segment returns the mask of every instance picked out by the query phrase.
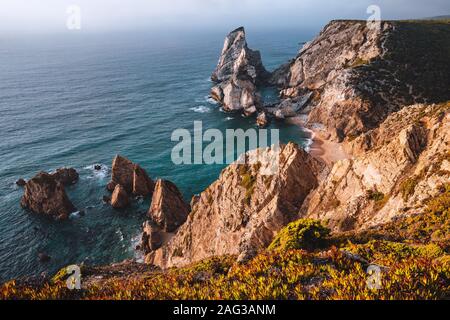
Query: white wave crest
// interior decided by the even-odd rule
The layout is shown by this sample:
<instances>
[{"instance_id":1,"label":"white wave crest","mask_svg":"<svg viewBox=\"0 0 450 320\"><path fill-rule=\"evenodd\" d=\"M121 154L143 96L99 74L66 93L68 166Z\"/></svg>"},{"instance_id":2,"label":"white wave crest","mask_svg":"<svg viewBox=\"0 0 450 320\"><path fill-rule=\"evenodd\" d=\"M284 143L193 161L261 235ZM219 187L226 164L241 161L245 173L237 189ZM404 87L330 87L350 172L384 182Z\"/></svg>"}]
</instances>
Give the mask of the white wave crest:
<instances>
[{"instance_id":1,"label":"white wave crest","mask_svg":"<svg viewBox=\"0 0 450 320\"><path fill-rule=\"evenodd\" d=\"M84 167L85 170L90 170L92 174L88 176L88 178L93 179L93 178L98 179L105 179L109 174L109 168L107 165L101 164L94 164ZM100 166L100 169L96 168L96 167Z\"/></svg>"},{"instance_id":2,"label":"white wave crest","mask_svg":"<svg viewBox=\"0 0 450 320\"><path fill-rule=\"evenodd\" d=\"M190 110L191 110L198 113L207 113L211 111L211 109L203 105L201 105L199 106L190 108Z\"/></svg>"}]
</instances>

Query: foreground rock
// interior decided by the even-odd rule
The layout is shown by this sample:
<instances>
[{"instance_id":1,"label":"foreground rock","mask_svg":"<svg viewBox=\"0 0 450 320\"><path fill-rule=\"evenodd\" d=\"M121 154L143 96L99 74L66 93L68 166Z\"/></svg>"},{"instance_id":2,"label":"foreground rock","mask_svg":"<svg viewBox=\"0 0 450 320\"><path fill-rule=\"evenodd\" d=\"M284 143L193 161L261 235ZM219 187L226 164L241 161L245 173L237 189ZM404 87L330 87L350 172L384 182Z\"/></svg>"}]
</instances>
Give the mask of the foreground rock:
<instances>
[{"instance_id":1,"label":"foreground rock","mask_svg":"<svg viewBox=\"0 0 450 320\"><path fill-rule=\"evenodd\" d=\"M148 215L150 218L166 232L170 232L174 231L185 222L189 212L189 206L184 201L181 193L176 186L176 185L169 181L160 179L156 183L152 199L151 207L149 208Z\"/></svg>"},{"instance_id":2,"label":"foreground rock","mask_svg":"<svg viewBox=\"0 0 450 320\"><path fill-rule=\"evenodd\" d=\"M216 86L212 88L211 93L212 98L218 101L226 111L242 111L247 115L254 114L261 105L261 99L257 92L257 86L265 82L269 75L262 63L259 51L254 51L248 48L245 36L245 31L242 27L233 31L226 37L220 58L218 64L211 77L212 81L217 82Z\"/></svg>"},{"instance_id":3,"label":"foreground rock","mask_svg":"<svg viewBox=\"0 0 450 320\"><path fill-rule=\"evenodd\" d=\"M269 244L276 232L288 223L298 218L297 213L309 192L319 184L318 174L323 170L322 164L312 158L305 152L291 143L282 147L279 156L278 169L270 176L274 161L260 162L253 164L232 164L223 171L218 180L209 187L193 202L193 206L187 220L179 229L174 237L165 245L148 256L146 261L162 267L181 266L207 257L231 254L241 255L241 259L244 260ZM249 153L248 159L256 155L275 156L275 150L263 149Z\"/></svg>"},{"instance_id":4,"label":"foreground rock","mask_svg":"<svg viewBox=\"0 0 450 320\"><path fill-rule=\"evenodd\" d=\"M112 170L111 181L107 184L107 189L112 192L119 183L125 190L128 194L138 196L149 197L152 195L154 187L154 183L148 175L145 170L141 168L138 164L135 164L126 158L118 155L114 159L112 165Z\"/></svg>"},{"instance_id":5,"label":"foreground rock","mask_svg":"<svg viewBox=\"0 0 450 320\"><path fill-rule=\"evenodd\" d=\"M122 209L128 206L129 202L130 202L128 193L122 185L118 184L119 185L116 185L111 197L111 201L110 202L112 207L118 209Z\"/></svg>"},{"instance_id":6,"label":"foreground rock","mask_svg":"<svg viewBox=\"0 0 450 320\"><path fill-rule=\"evenodd\" d=\"M41 172L26 183L23 196L21 200L21 206L39 214L43 214L58 220L67 219L71 213L76 211L75 207L69 199L65 191L64 186L55 176L45 172Z\"/></svg>"}]
</instances>

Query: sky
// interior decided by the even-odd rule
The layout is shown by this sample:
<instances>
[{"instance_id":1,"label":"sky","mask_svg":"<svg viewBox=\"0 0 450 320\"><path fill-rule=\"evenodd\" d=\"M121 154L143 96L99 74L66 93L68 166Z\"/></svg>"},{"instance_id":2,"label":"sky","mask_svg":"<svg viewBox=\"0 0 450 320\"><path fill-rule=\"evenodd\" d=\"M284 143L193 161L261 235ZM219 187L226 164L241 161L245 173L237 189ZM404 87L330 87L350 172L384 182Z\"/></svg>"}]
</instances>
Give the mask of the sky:
<instances>
[{"instance_id":1,"label":"sky","mask_svg":"<svg viewBox=\"0 0 450 320\"><path fill-rule=\"evenodd\" d=\"M276 29L294 27L320 27L330 20L342 18L366 19L371 15L366 12L369 5L379 5L382 19L403 19L427 17L450 14L450 0L289 0L0 0L0 33L31 32L67 32L67 20L72 17L66 8L75 4L80 10L80 32L98 32L137 29L228 29L242 25L252 28Z\"/></svg>"}]
</instances>

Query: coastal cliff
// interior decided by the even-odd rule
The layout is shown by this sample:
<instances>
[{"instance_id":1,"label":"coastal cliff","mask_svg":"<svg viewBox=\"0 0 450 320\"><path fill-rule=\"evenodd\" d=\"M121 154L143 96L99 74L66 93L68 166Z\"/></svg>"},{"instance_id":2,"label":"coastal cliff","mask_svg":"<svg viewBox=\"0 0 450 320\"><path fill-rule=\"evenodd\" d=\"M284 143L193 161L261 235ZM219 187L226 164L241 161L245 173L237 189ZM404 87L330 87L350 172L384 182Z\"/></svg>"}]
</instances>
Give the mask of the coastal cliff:
<instances>
[{"instance_id":1,"label":"coastal cliff","mask_svg":"<svg viewBox=\"0 0 450 320\"><path fill-rule=\"evenodd\" d=\"M149 209L149 221L144 224L143 247L146 265L130 261L103 267L84 266L83 291L70 293L64 286L65 270L39 285L17 282L3 284L0 298L52 297L90 299L388 299L448 299L450 266L450 69L450 25L444 21L401 22L383 21L377 28L360 21L331 21L313 41L306 43L296 57L270 74L263 67L259 53L248 49L243 28L236 29L227 36L217 67L213 73L212 97L221 103L226 111L239 110L248 115L261 111L278 118L297 117L317 134L330 140L348 153L347 158L326 162L292 143L280 147L278 171L272 175L264 174L264 163L234 163L223 170L219 178L203 192L192 199L190 210L175 187L173 192L163 194L150 181L144 194L153 193L153 206L175 195L177 205L163 210ZM280 89L280 103L264 110L258 96L258 86L273 85ZM368 289L366 268L377 264L384 278L380 290ZM271 155L275 150L268 148L248 152L246 159L257 153ZM133 167L127 162L127 177L132 177ZM133 193L130 179L122 182ZM172 216L176 222L168 229L167 221ZM112 176L116 185L119 178Z\"/></svg>"}]
</instances>

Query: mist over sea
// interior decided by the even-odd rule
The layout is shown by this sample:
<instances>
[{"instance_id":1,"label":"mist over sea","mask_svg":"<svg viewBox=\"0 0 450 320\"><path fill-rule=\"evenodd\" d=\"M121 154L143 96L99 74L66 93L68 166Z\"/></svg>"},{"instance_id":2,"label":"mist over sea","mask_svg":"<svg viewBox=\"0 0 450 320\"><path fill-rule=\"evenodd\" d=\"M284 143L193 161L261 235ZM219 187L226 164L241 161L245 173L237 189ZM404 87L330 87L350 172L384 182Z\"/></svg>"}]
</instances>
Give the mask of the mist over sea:
<instances>
[{"instance_id":1,"label":"mist over sea","mask_svg":"<svg viewBox=\"0 0 450 320\"><path fill-rule=\"evenodd\" d=\"M135 257L135 248L150 201L135 202L129 209L117 211L102 202L102 196L108 194L105 188L110 176L109 170L114 154L120 154L143 166L153 179L162 178L171 180L180 188L188 202L193 195L200 192L216 179L225 165L174 165L169 157L176 142L171 141L171 132L179 127L192 130L194 121L203 121L203 129L255 128L255 121L236 114L226 114L208 98L211 83L209 77L216 64L227 32L205 32L200 34L187 32L98 34L94 35L79 34L0 37L0 282L16 277L52 273L65 265L82 263L101 264L116 262ZM73 214L68 221L55 222L23 210L19 204L23 190L14 184L18 178L29 179L41 170L50 171L63 166L74 167L81 176L77 184L66 189L71 200L78 209L86 211L84 216ZM301 43L312 38L313 34L304 34L300 29L274 32L247 30L249 48L260 50L266 68L272 70L295 56ZM270 128L279 128L282 142L293 141L304 145L308 135L296 126L273 122ZM51 256L51 262L41 263L38 259L38 252L45 252ZM93 164L102 164L102 171L94 171ZM265 94L267 100L273 98L269 89Z\"/></svg>"}]
</instances>

